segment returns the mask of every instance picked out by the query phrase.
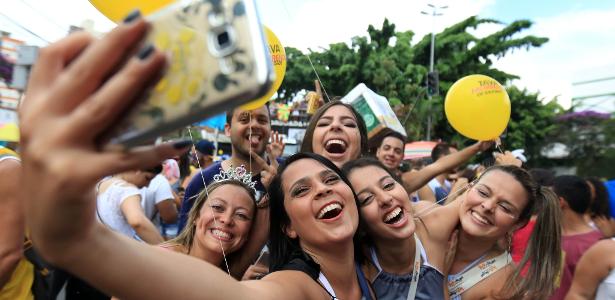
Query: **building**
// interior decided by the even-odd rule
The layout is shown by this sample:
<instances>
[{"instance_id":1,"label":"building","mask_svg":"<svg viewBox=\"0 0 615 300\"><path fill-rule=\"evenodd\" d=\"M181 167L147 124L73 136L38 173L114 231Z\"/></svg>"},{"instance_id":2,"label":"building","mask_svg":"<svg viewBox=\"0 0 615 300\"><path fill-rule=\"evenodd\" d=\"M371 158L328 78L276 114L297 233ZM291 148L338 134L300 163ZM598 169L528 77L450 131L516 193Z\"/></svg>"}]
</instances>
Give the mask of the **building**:
<instances>
[{"instance_id":1,"label":"building","mask_svg":"<svg viewBox=\"0 0 615 300\"><path fill-rule=\"evenodd\" d=\"M9 123L17 123L17 112L16 112L21 94L18 90L13 89L9 87L9 83L4 80L0 79L0 124ZM0 55L2 55L5 60L12 64L16 62L18 54L17 50L18 46L24 45L23 41L12 38L8 32L0 31Z\"/></svg>"}]
</instances>

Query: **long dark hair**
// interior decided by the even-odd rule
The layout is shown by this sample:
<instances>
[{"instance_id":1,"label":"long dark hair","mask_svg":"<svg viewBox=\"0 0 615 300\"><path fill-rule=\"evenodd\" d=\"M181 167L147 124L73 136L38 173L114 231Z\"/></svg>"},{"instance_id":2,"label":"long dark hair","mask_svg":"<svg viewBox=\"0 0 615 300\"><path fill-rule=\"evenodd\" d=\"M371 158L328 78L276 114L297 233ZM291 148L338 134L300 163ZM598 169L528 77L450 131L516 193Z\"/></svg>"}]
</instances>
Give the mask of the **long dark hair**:
<instances>
[{"instance_id":1,"label":"long dark hair","mask_svg":"<svg viewBox=\"0 0 615 300\"><path fill-rule=\"evenodd\" d=\"M528 222L533 211L537 214L537 221L531 234L524 256L506 282L499 296L505 299L547 299L555 289L555 282L562 266L561 247L561 212L558 198L550 189L537 184L529 173L523 169L515 166L497 166L487 169L481 176L497 170L508 174L521 184L527 195L528 202L522 211L517 222L523 225ZM525 277L520 273L529 262L529 268ZM541 208L536 211L537 205Z\"/></svg>"},{"instance_id":2,"label":"long dark hair","mask_svg":"<svg viewBox=\"0 0 615 300\"><path fill-rule=\"evenodd\" d=\"M305 133L300 150L300 152L313 152L313 139L314 131L319 120L324 114L328 109L334 106L339 105L346 107L354 116L356 120L360 136L360 155L362 156L368 154L368 142L367 129L364 121L360 114L350 105L339 101L332 101L325 104L317 110L311 118Z\"/></svg>"},{"instance_id":3,"label":"long dark hair","mask_svg":"<svg viewBox=\"0 0 615 300\"><path fill-rule=\"evenodd\" d=\"M371 166L377 167L385 171L396 181L400 184L402 184L397 176L393 173L377 159L370 157L365 157L349 161L342 166L342 171L347 178L353 170L357 168L361 168ZM355 235L355 242L357 245L362 247L361 252L369 247L373 246L374 244L373 240L369 234L364 226L360 226ZM355 260L361 264L364 264L365 254L357 257ZM368 223L364 220L360 210L360 205L359 207L359 217L361 224L366 224Z\"/></svg>"},{"instance_id":4,"label":"long dark hair","mask_svg":"<svg viewBox=\"0 0 615 300\"><path fill-rule=\"evenodd\" d=\"M292 239L286 234L286 230L290 224L290 219L284 207L284 193L282 185L282 178L285 171L288 167L297 161L303 159L311 159L316 161L337 174L344 183L351 187L350 182L337 166L323 156L313 153L305 153L301 152L290 156L278 169L277 174L273 179L268 190L269 195L270 223L269 248L270 252L270 272L281 270L284 265L288 263L296 252L303 253L299 243L299 238ZM357 256L361 257L360 251L357 251L357 237L355 232L355 260ZM353 194L356 205L358 205L358 199L353 189ZM359 218L359 229L363 226Z\"/></svg>"}]
</instances>

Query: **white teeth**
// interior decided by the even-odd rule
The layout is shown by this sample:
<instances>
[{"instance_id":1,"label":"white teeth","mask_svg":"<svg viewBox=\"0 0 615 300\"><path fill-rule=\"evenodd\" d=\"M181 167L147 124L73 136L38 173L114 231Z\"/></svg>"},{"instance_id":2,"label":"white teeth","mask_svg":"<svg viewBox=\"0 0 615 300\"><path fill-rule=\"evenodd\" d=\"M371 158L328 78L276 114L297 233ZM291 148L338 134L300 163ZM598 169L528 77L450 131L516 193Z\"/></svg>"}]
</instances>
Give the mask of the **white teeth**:
<instances>
[{"instance_id":1,"label":"white teeth","mask_svg":"<svg viewBox=\"0 0 615 300\"><path fill-rule=\"evenodd\" d=\"M337 203L332 203L322 208L318 215L318 219L320 219L328 212L337 209L341 210L342 208L341 204Z\"/></svg>"},{"instance_id":2,"label":"white teeth","mask_svg":"<svg viewBox=\"0 0 615 300\"><path fill-rule=\"evenodd\" d=\"M211 230L211 231L214 235L219 237L223 239L230 239L231 237L231 235L229 233L216 229Z\"/></svg>"},{"instance_id":3,"label":"white teeth","mask_svg":"<svg viewBox=\"0 0 615 300\"><path fill-rule=\"evenodd\" d=\"M486 225L490 224L490 222L485 218L478 214L477 212L473 211L472 212L472 216L478 220L480 222Z\"/></svg>"},{"instance_id":4,"label":"white teeth","mask_svg":"<svg viewBox=\"0 0 615 300\"><path fill-rule=\"evenodd\" d=\"M400 207L398 207L386 215L384 221L387 222L394 218L398 216L402 211Z\"/></svg>"},{"instance_id":5,"label":"white teeth","mask_svg":"<svg viewBox=\"0 0 615 300\"><path fill-rule=\"evenodd\" d=\"M339 144L345 147L346 145L347 144L343 141L338 139L334 139L327 141L326 145L327 147L331 145L332 144Z\"/></svg>"}]
</instances>

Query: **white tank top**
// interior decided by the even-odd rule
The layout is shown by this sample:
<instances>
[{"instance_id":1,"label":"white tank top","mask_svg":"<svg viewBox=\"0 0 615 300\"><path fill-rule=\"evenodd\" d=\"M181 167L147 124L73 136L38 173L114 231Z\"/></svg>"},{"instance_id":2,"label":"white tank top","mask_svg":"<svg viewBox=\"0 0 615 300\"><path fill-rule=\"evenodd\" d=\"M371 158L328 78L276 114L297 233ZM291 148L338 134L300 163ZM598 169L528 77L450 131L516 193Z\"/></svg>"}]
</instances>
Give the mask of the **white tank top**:
<instances>
[{"instance_id":1,"label":"white tank top","mask_svg":"<svg viewBox=\"0 0 615 300\"><path fill-rule=\"evenodd\" d=\"M615 269L613 269L606 278L602 281L598 287L596 294L596 298L594 299L607 300L615 300ZM615 238L612 238L613 241L615 241Z\"/></svg>"},{"instance_id":2,"label":"white tank top","mask_svg":"<svg viewBox=\"0 0 615 300\"><path fill-rule=\"evenodd\" d=\"M136 237L136 233L125 218L121 209L121 205L128 197L136 195L140 197L140 191L136 187L128 185L122 181L116 180L109 185L105 191L97 195L97 211L99 219L102 223L113 230L132 238ZM108 179L112 181L116 179Z\"/></svg>"}]
</instances>

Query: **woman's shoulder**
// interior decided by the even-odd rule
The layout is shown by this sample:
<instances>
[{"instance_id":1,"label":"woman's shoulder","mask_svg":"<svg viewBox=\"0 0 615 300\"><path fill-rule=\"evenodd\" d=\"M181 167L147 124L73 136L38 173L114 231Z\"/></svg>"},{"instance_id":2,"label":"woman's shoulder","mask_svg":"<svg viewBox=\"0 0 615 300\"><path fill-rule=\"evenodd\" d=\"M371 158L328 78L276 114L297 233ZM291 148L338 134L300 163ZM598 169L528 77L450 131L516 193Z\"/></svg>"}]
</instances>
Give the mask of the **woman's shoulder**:
<instances>
[{"instance_id":1,"label":"woman's shoulder","mask_svg":"<svg viewBox=\"0 0 615 300\"><path fill-rule=\"evenodd\" d=\"M311 278L307 273L296 270L279 270L271 273L262 278L260 281L246 281L245 284L258 286L271 292L280 295L271 295L271 298L280 299L331 299L331 298L317 281Z\"/></svg>"}]
</instances>

